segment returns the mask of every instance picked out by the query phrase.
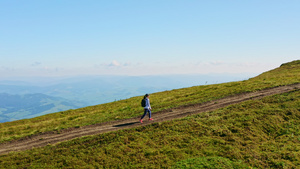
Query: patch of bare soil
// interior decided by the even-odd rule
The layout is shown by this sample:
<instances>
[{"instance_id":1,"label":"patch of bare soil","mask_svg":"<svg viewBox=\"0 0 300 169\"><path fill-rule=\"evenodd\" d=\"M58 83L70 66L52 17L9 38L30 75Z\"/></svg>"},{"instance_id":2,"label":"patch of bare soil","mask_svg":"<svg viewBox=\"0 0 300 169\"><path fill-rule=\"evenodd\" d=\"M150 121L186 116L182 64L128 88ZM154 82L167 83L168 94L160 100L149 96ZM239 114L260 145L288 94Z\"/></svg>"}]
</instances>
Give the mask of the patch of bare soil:
<instances>
[{"instance_id":1,"label":"patch of bare soil","mask_svg":"<svg viewBox=\"0 0 300 169\"><path fill-rule=\"evenodd\" d=\"M56 144L65 141L84 136L92 135L129 128L134 128L139 126L148 125L157 122L161 122L169 120L181 118L190 115L208 111L212 111L221 108L234 104L253 99L259 99L263 97L278 94L284 93L300 89L300 83L284 86L282 86L249 93L244 93L216 100L204 103L185 106L183 106L159 112L154 112L152 115L154 119L153 121L148 121L146 117L142 125L139 121L140 116L134 118L103 123L94 125L86 126L79 128L74 128L66 129L62 131L58 134L54 132L50 132L32 136L9 142L0 144L0 155L6 154L13 151L21 151L31 149L37 147L42 147L51 144Z\"/></svg>"}]
</instances>

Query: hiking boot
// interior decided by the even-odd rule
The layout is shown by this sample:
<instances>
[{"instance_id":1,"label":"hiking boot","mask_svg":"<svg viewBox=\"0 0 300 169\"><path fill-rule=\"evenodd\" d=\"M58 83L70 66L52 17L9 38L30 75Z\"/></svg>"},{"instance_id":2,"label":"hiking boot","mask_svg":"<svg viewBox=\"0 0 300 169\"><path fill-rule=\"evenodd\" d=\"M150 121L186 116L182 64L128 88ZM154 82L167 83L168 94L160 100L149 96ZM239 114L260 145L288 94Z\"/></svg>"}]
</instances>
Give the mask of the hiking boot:
<instances>
[{"instance_id":1,"label":"hiking boot","mask_svg":"<svg viewBox=\"0 0 300 169\"><path fill-rule=\"evenodd\" d=\"M141 122L139 123L143 123L143 120L142 119L138 120Z\"/></svg>"},{"instance_id":2,"label":"hiking boot","mask_svg":"<svg viewBox=\"0 0 300 169\"><path fill-rule=\"evenodd\" d=\"M151 117L149 120L153 120Z\"/></svg>"}]
</instances>

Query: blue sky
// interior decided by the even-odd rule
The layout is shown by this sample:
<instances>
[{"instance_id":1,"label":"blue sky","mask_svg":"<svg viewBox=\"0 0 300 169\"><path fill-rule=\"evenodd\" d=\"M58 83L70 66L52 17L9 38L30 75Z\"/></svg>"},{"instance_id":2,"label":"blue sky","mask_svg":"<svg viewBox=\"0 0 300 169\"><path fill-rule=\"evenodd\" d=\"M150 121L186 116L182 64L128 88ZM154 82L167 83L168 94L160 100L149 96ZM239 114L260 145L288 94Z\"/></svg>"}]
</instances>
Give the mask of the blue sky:
<instances>
[{"instance_id":1,"label":"blue sky","mask_svg":"<svg viewBox=\"0 0 300 169\"><path fill-rule=\"evenodd\" d=\"M117 75L146 75L169 74L196 74L219 73L260 73L278 67L282 63L300 59L300 31L300 1L296 0L253 0L249 1L215 0L211 1L197 0L159 0L144 1L140 0L115 1L87 0L50 0L46 1L36 0L19 1L15 0L0 0L0 78L11 77L46 76L104 75L110 74Z\"/></svg>"}]
</instances>

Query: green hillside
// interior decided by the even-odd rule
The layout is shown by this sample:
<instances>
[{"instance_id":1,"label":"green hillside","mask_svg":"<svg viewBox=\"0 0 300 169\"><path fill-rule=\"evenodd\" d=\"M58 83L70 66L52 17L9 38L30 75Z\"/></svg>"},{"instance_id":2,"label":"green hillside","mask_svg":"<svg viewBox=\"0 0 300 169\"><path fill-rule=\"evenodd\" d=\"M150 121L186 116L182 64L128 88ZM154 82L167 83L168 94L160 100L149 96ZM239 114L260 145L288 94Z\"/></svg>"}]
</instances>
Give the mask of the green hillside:
<instances>
[{"instance_id":1,"label":"green hillside","mask_svg":"<svg viewBox=\"0 0 300 169\"><path fill-rule=\"evenodd\" d=\"M157 123L147 126L76 139L53 146L48 146L41 148L0 156L0 164L8 168L103 168L144 168L182 168L190 166L196 168L202 167L223 168L295 168L300 165L300 127L300 90L279 95L271 96L258 100L253 100L205 113L167 122ZM36 118L5 123L0 124L0 142L4 142L48 131L58 132L63 129L88 125L119 119L137 117L141 115L140 101L141 97L135 97L129 99L73 110L50 114ZM284 64L277 68L245 81L193 87L155 93L151 95L151 103L155 113L170 108L186 105L201 103L241 93L254 91L296 83L300 83L300 60Z\"/></svg>"}]
</instances>

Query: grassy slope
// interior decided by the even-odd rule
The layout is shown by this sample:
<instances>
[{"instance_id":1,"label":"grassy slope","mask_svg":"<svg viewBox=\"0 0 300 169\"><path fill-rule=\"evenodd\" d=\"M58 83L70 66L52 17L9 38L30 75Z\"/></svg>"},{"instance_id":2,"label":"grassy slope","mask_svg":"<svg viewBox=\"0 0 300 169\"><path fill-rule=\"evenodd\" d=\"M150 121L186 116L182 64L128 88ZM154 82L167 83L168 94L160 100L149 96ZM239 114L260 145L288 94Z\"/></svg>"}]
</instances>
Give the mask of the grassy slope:
<instances>
[{"instance_id":1,"label":"grassy slope","mask_svg":"<svg viewBox=\"0 0 300 169\"><path fill-rule=\"evenodd\" d=\"M27 166L36 167L66 167L87 166L95 167L99 166L114 167L122 166L133 167L146 166L150 168L178 166L195 165L189 161L202 161L198 159L223 158L229 165L250 166L261 168L270 167L286 167L290 168L300 165L299 145L300 141L299 125L300 117L300 91L265 98L261 100L251 101L227 107L216 111L188 117L183 119L162 123L158 123L148 126L77 139L54 146L50 146L18 153L13 153L0 157L0 162L4 165L18 168ZM247 92L277 86L300 82L299 76L300 72L300 61L295 61L246 81L188 88L152 94L152 105L158 110L167 109L169 104L175 107L180 105L203 102L242 92ZM139 103L140 97L136 97L127 100L70 111L53 114L33 119L1 124L1 137L8 136L16 138L31 130L36 134L38 128L44 124L44 130L53 130L53 125L57 125L61 128L91 124L123 117L121 114L126 113L125 118L140 115ZM11 135L4 135L2 130L11 131ZM15 128L25 126L29 129L17 130ZM36 121L36 127L28 123ZM205 165L212 165L204 160ZM58 122L66 122L61 124Z\"/></svg>"},{"instance_id":2,"label":"grassy slope","mask_svg":"<svg viewBox=\"0 0 300 169\"><path fill-rule=\"evenodd\" d=\"M23 168L27 167L34 168L117 168L180 168L188 166L196 168L202 167L223 168L297 168L300 164L300 90L297 91L266 97L260 100L252 100L237 104L213 111L191 116L184 118L161 123L155 123L149 126L146 126L75 139L71 141L61 143L55 146L50 145L45 147L16 153L12 153L0 157L0 164L9 168Z\"/></svg>"},{"instance_id":3,"label":"grassy slope","mask_svg":"<svg viewBox=\"0 0 300 169\"><path fill-rule=\"evenodd\" d=\"M103 122L140 116L142 111L140 105L141 97L135 97L131 98L110 103L87 107L79 109L60 112L34 118L5 123L0 123L0 143L3 142L48 131L58 131L65 128L84 126ZM254 78L244 81L202 86L198 86L156 93L151 95L151 102L154 112L183 105L206 102L212 100L244 92L248 92L284 85L296 83L300 83L300 60L284 64L278 68L264 73Z\"/></svg>"}]
</instances>

